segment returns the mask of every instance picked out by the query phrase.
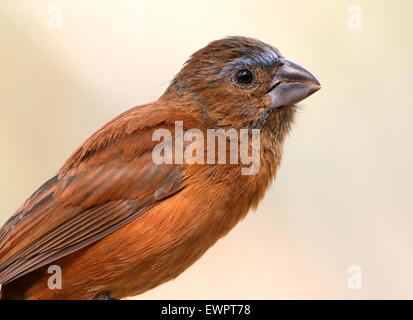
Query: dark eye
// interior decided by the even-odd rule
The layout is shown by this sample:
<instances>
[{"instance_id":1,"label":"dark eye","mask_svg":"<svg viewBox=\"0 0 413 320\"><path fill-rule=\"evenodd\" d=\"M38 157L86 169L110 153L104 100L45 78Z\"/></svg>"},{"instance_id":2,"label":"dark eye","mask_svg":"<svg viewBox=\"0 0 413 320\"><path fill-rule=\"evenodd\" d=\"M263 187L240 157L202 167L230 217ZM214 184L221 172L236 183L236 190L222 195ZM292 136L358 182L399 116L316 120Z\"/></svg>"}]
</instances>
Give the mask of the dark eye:
<instances>
[{"instance_id":1,"label":"dark eye","mask_svg":"<svg viewBox=\"0 0 413 320\"><path fill-rule=\"evenodd\" d=\"M238 84L244 85L248 85L252 83L254 79L254 77L251 71L247 69L244 69L237 71L235 75L235 79Z\"/></svg>"}]
</instances>

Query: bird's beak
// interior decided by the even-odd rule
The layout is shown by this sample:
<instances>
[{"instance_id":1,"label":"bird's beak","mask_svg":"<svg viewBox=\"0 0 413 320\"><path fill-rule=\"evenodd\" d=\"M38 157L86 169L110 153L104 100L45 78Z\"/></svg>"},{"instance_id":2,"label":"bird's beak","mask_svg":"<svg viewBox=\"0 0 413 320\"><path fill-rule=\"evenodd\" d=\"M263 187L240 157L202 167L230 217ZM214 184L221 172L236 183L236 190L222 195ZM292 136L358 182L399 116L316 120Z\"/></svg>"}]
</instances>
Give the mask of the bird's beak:
<instances>
[{"instance_id":1,"label":"bird's beak","mask_svg":"<svg viewBox=\"0 0 413 320\"><path fill-rule=\"evenodd\" d=\"M291 61L282 58L281 61L282 64L277 71L273 79L271 88L268 93L271 100L271 106L274 108L294 104L304 99L320 89L321 86L317 79L308 71Z\"/></svg>"}]
</instances>

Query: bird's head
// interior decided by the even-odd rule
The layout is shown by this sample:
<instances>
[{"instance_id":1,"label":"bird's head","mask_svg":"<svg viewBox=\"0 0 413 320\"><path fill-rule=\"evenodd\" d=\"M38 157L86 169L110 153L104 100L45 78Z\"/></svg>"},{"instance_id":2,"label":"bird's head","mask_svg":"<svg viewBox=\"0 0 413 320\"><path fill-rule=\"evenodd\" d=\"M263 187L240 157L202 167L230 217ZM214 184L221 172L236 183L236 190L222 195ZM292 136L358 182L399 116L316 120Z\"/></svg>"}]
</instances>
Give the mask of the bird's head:
<instances>
[{"instance_id":1,"label":"bird's head","mask_svg":"<svg viewBox=\"0 0 413 320\"><path fill-rule=\"evenodd\" d=\"M253 123L261 124L265 120L269 113L291 113L295 104L320 89L320 84L312 74L300 66L284 58L278 50L267 44L255 39L236 36L214 41L193 54L182 69L175 77L162 98L175 100L188 107L199 108L204 118L212 121L219 126L240 126Z\"/></svg>"}]
</instances>

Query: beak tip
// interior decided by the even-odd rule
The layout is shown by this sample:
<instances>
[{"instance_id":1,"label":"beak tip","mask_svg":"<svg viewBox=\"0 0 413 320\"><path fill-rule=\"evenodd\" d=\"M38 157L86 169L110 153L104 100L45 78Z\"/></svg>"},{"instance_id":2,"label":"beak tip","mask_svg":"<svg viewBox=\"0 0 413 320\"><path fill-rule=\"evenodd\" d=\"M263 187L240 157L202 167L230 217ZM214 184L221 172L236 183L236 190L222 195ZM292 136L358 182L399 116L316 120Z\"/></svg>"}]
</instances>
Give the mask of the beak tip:
<instances>
[{"instance_id":1,"label":"beak tip","mask_svg":"<svg viewBox=\"0 0 413 320\"><path fill-rule=\"evenodd\" d=\"M315 82L310 85L310 87L313 92L313 93L321 89L321 84L317 81Z\"/></svg>"},{"instance_id":2,"label":"beak tip","mask_svg":"<svg viewBox=\"0 0 413 320\"><path fill-rule=\"evenodd\" d=\"M310 95L316 92L321 89L321 85L320 83L313 75L309 74L308 80L304 82L306 86L307 86L309 91L309 95Z\"/></svg>"},{"instance_id":3,"label":"beak tip","mask_svg":"<svg viewBox=\"0 0 413 320\"><path fill-rule=\"evenodd\" d=\"M308 80L306 82L308 83L309 89L310 87L313 92L319 91L317 90L321 89L321 85L319 81L313 75L307 71L308 72L307 77Z\"/></svg>"}]
</instances>

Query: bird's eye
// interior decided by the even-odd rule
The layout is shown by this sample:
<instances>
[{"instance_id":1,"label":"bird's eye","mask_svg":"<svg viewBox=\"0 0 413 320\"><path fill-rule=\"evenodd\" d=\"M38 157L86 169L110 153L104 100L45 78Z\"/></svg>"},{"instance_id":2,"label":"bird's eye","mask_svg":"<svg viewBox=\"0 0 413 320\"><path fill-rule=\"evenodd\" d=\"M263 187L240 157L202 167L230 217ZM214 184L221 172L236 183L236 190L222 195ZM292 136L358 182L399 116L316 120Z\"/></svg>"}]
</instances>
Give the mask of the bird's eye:
<instances>
[{"instance_id":1,"label":"bird's eye","mask_svg":"<svg viewBox=\"0 0 413 320\"><path fill-rule=\"evenodd\" d=\"M244 86L249 85L253 82L254 78L254 77L251 71L247 69L243 69L238 71L237 71L235 75L235 80L237 83L238 84Z\"/></svg>"}]
</instances>

